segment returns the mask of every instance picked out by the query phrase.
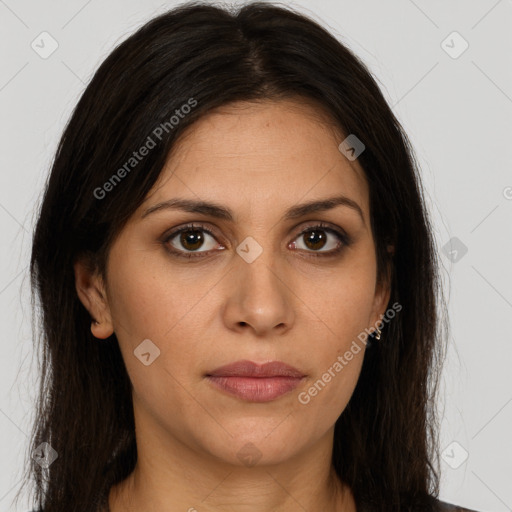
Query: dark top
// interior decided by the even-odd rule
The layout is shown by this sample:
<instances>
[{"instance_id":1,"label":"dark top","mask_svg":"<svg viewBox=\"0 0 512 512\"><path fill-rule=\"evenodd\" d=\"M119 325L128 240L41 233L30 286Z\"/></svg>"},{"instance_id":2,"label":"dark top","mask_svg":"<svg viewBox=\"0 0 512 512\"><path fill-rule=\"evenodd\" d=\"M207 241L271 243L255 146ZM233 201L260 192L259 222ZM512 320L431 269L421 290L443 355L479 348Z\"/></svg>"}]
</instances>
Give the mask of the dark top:
<instances>
[{"instance_id":1,"label":"dark top","mask_svg":"<svg viewBox=\"0 0 512 512\"><path fill-rule=\"evenodd\" d=\"M439 501L439 512L478 512L472 509L468 509L455 505L454 505L444 502Z\"/></svg>"},{"instance_id":2,"label":"dark top","mask_svg":"<svg viewBox=\"0 0 512 512\"><path fill-rule=\"evenodd\" d=\"M434 500L435 508L428 507L430 512L434 510L437 512L477 512L476 510L464 508L460 506L447 503L436 499ZM365 506L358 506L357 510L360 512L373 512L373 510L371 511ZM407 511L410 512L423 512L423 510L419 510L415 511Z\"/></svg>"}]
</instances>

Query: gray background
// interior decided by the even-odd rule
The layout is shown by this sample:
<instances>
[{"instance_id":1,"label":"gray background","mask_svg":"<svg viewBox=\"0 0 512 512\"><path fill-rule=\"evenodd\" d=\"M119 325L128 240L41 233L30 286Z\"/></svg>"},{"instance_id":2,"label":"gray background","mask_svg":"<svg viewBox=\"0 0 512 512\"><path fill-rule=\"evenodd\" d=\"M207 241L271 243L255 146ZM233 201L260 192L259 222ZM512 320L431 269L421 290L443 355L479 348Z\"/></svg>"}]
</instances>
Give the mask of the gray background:
<instances>
[{"instance_id":1,"label":"gray background","mask_svg":"<svg viewBox=\"0 0 512 512\"><path fill-rule=\"evenodd\" d=\"M512 281L509 264L512 260L512 153L511 149L512 123L512 0L458 1L395 0L391 1L303 0L290 4L321 22L366 62L411 139L422 170L442 263L451 326L450 343L439 403L443 413L441 498L482 511L512 511L512 447L511 436L512 412L511 355ZM92 73L113 48L150 17L173 6L175 2L131 0L48 1L0 0L0 230L0 310L3 340L0 361L0 511L15 510L11 502L19 484L33 407L37 366L33 354L27 269L34 212L62 129ZM42 45L40 34L46 30L58 43L57 51L44 60L30 45ZM464 44L455 31L470 45L460 56ZM50 48L50 39L43 40L46 51ZM452 237L460 239L443 249Z\"/></svg>"}]
</instances>

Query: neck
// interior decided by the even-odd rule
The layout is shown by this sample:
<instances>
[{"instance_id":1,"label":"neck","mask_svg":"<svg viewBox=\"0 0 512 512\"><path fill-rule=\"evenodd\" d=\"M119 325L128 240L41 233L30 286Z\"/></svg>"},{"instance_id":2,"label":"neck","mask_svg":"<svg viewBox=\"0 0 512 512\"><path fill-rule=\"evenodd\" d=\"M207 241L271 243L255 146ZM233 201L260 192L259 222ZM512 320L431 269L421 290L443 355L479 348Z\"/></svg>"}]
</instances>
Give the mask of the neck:
<instances>
[{"instance_id":1,"label":"neck","mask_svg":"<svg viewBox=\"0 0 512 512\"><path fill-rule=\"evenodd\" d=\"M340 481L331 462L333 431L330 431L313 446L287 460L276 463L249 467L231 464L205 452L193 449L178 440L170 438L169 432L160 431L147 435L148 429L136 429L138 458L134 471L122 482L111 489L109 495L109 512L184 512L258 512L269 510L280 512L295 512L299 510L329 510L339 512L356 512L355 501L349 488Z\"/></svg>"},{"instance_id":2,"label":"neck","mask_svg":"<svg viewBox=\"0 0 512 512\"><path fill-rule=\"evenodd\" d=\"M156 485L145 485L149 481L137 467L132 474L122 483L110 490L109 497L109 512L143 512L147 511L164 512L253 512L265 510L280 512L295 512L299 510L329 510L339 512L356 512L355 502L350 490L334 477L323 485L309 485L307 491L291 484L288 488L269 471L266 475L252 478L242 475L237 475L238 469L234 468L232 472L218 476L216 486L197 485L203 489L202 495L195 489L179 489L176 483L170 484L164 489Z\"/></svg>"}]
</instances>

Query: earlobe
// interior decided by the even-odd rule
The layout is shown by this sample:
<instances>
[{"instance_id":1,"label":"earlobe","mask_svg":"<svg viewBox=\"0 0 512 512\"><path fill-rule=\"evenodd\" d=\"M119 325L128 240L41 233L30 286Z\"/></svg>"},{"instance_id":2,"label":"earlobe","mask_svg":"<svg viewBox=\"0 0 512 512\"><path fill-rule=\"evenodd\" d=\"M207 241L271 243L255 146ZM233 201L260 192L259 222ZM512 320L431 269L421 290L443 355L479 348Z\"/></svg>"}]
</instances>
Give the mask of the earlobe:
<instances>
[{"instance_id":1,"label":"earlobe","mask_svg":"<svg viewBox=\"0 0 512 512\"><path fill-rule=\"evenodd\" d=\"M91 332L93 336L99 339L107 339L114 333L111 323L101 324L103 323L94 320L91 324Z\"/></svg>"},{"instance_id":2,"label":"earlobe","mask_svg":"<svg viewBox=\"0 0 512 512\"><path fill-rule=\"evenodd\" d=\"M96 338L105 339L114 334L110 311L104 284L100 276L95 272L91 270L91 266L85 260L79 259L74 263L75 285L78 296L80 300L91 316L91 332Z\"/></svg>"}]
</instances>

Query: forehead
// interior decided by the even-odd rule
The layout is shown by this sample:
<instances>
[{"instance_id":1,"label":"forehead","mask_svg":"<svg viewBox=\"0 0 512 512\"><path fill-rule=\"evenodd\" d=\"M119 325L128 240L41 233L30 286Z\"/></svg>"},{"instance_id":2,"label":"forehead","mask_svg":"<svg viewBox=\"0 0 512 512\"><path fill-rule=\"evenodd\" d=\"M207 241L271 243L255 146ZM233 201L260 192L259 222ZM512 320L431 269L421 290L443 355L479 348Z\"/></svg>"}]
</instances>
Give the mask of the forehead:
<instances>
[{"instance_id":1,"label":"forehead","mask_svg":"<svg viewBox=\"0 0 512 512\"><path fill-rule=\"evenodd\" d=\"M364 171L357 161L350 161L339 151L338 146L346 136L331 120L324 110L311 102L300 100L281 100L277 101L231 103L207 114L186 129L174 146L158 180L144 205L176 197L210 200L227 205L236 212L252 211L271 212L301 202L343 194L358 202L367 218L368 212L368 188Z\"/></svg>"}]
</instances>

